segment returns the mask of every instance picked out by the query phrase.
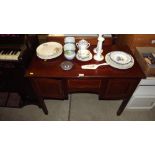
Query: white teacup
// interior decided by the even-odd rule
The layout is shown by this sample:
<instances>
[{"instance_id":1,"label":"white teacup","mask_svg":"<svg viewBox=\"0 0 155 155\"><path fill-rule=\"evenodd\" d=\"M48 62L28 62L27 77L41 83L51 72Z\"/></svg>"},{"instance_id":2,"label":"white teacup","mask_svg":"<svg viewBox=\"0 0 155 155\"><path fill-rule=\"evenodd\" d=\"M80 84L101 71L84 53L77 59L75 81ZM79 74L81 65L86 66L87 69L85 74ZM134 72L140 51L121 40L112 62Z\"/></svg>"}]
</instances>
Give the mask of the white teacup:
<instances>
[{"instance_id":1,"label":"white teacup","mask_svg":"<svg viewBox=\"0 0 155 155\"><path fill-rule=\"evenodd\" d=\"M77 56L81 58L84 59L89 57L90 51L88 50L79 50L77 54L79 55Z\"/></svg>"},{"instance_id":2,"label":"white teacup","mask_svg":"<svg viewBox=\"0 0 155 155\"><path fill-rule=\"evenodd\" d=\"M64 47L64 51L69 50L71 50L75 51L76 48L74 44L65 44Z\"/></svg>"},{"instance_id":3,"label":"white teacup","mask_svg":"<svg viewBox=\"0 0 155 155\"><path fill-rule=\"evenodd\" d=\"M75 52L73 51L65 51L64 55L66 59L70 60L74 59L75 55Z\"/></svg>"},{"instance_id":4,"label":"white teacup","mask_svg":"<svg viewBox=\"0 0 155 155\"><path fill-rule=\"evenodd\" d=\"M84 50L88 49L89 45L90 47L90 42L89 44L86 40L83 39L81 40L77 43L76 42L76 46L80 49L78 50Z\"/></svg>"}]
</instances>

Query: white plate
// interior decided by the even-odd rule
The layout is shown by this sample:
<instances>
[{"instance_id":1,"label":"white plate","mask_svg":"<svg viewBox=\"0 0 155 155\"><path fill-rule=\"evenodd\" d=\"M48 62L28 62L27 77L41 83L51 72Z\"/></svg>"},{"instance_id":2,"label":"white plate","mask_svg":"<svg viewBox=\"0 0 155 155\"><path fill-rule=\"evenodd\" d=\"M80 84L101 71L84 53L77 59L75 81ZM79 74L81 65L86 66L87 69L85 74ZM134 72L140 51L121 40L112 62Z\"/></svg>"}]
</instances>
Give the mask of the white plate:
<instances>
[{"instance_id":1,"label":"white plate","mask_svg":"<svg viewBox=\"0 0 155 155\"><path fill-rule=\"evenodd\" d=\"M108 64L112 67L119 69L127 69L132 68L134 64L134 60L133 57L131 57L131 61L127 64L121 65L123 64L119 64L111 60L110 55L112 53L108 53L107 55L106 53L105 60L107 63Z\"/></svg>"},{"instance_id":2,"label":"white plate","mask_svg":"<svg viewBox=\"0 0 155 155\"><path fill-rule=\"evenodd\" d=\"M60 43L54 42L46 42L48 43L44 43L38 46L36 50L37 54L38 57L42 59L52 59L57 57L61 55L62 53L62 45Z\"/></svg>"},{"instance_id":3,"label":"white plate","mask_svg":"<svg viewBox=\"0 0 155 155\"><path fill-rule=\"evenodd\" d=\"M123 64L121 65L127 64L131 61L132 57L132 56L127 53L126 53L122 51L114 51L110 52L110 55L109 55L111 59L115 62L119 64Z\"/></svg>"},{"instance_id":4,"label":"white plate","mask_svg":"<svg viewBox=\"0 0 155 155\"><path fill-rule=\"evenodd\" d=\"M76 57L78 60L83 61L88 61L92 59L92 53L89 53L89 56L85 58L78 57L80 56L77 54Z\"/></svg>"},{"instance_id":5,"label":"white plate","mask_svg":"<svg viewBox=\"0 0 155 155\"><path fill-rule=\"evenodd\" d=\"M41 59L48 60L49 59L53 59L53 55L51 56L44 56L37 54L37 56Z\"/></svg>"}]
</instances>

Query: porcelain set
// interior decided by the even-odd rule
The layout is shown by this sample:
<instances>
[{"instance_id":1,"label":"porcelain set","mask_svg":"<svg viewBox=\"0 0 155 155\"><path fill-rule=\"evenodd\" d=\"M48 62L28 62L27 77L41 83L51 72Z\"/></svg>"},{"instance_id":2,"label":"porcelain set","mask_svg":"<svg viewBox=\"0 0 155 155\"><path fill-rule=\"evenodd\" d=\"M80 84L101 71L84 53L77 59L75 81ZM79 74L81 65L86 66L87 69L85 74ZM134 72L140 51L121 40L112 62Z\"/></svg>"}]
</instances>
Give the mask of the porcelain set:
<instances>
[{"instance_id":1,"label":"porcelain set","mask_svg":"<svg viewBox=\"0 0 155 155\"><path fill-rule=\"evenodd\" d=\"M94 57L92 54L88 49L90 47L90 43L87 41L83 39L76 43L75 42L75 38L73 37L67 37L64 39L64 43L65 43L63 47L62 46L60 43L54 42L50 42L44 43L38 46L36 50L36 53L38 57L44 60L52 59L57 57L61 55L64 48L64 56L67 60L71 60L75 58L80 61L88 61L94 58L94 60L98 61L102 61L104 58L104 56L102 54L103 50L102 49L102 44L104 40L105 39L101 36L103 35L99 35L98 40L97 47L93 49L94 53ZM107 63L96 64L92 64L82 65L81 68L84 69L95 69L99 67L100 66L110 65L112 67L120 69L126 69L131 68L134 64L134 58L129 54L125 52L121 51L112 51L108 53L107 53L105 57L105 62ZM66 70L70 70L73 66L73 63L70 61L66 61L61 64L62 69ZM75 52L76 50L76 46L78 49L77 53Z\"/></svg>"},{"instance_id":2,"label":"porcelain set","mask_svg":"<svg viewBox=\"0 0 155 155\"><path fill-rule=\"evenodd\" d=\"M76 48L75 43L75 38L73 37L66 37L64 40L65 45L64 46L64 55L66 59L70 60L74 59L75 55L76 55L75 52Z\"/></svg>"},{"instance_id":3,"label":"porcelain set","mask_svg":"<svg viewBox=\"0 0 155 155\"><path fill-rule=\"evenodd\" d=\"M87 49L90 47L90 43L87 41L83 39L79 41L76 45L78 49L77 54L75 54L75 38L73 37L66 37L65 40L65 42L67 42L66 40L73 41L74 39L74 45L69 44L65 44L64 46L64 50L65 52L66 53L66 49L71 50L72 48L72 52L69 53L67 58L66 54L65 55L65 57L69 60L73 59L76 56L77 59L81 61L88 61L94 58L94 60L98 61L102 61L104 58L104 56L102 54L103 50L102 49L102 44L104 40L105 39L101 36L103 35L99 35L98 40L97 47L93 50L95 54L92 57L92 53ZM115 68L122 69L126 69L130 68L134 65L134 61L133 57L125 52L121 51L112 51L107 54L106 53L105 59L106 63L97 64L93 64L83 65L80 67L83 69L95 69L99 67L100 66L104 66L109 65ZM69 54L72 53L72 58L70 59Z\"/></svg>"},{"instance_id":4,"label":"porcelain set","mask_svg":"<svg viewBox=\"0 0 155 155\"><path fill-rule=\"evenodd\" d=\"M83 39L81 40L77 43L76 44L77 48L79 49L76 56L77 59L83 61L87 61L92 59L92 55L90 51L87 49L90 47L90 43L89 43L85 40Z\"/></svg>"},{"instance_id":5,"label":"porcelain set","mask_svg":"<svg viewBox=\"0 0 155 155\"><path fill-rule=\"evenodd\" d=\"M82 61L87 60L89 59L87 58L89 58L91 54L89 50L88 49L90 45L90 43L89 43L85 40L83 39L79 41L79 42L75 44L75 38L73 37L66 37L64 40L65 45L64 46L64 55L67 60L71 60L74 59L75 55L77 59ZM78 49L79 49L76 55L76 52L75 54L76 47L76 45Z\"/></svg>"}]
</instances>

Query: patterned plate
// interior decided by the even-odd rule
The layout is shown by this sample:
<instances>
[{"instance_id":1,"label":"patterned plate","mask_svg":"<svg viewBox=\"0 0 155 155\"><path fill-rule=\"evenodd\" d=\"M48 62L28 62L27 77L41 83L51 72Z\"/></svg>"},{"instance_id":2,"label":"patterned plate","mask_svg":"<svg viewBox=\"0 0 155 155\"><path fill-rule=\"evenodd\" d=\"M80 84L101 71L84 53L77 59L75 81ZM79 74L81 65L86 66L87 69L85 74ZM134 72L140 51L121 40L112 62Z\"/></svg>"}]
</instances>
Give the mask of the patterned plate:
<instances>
[{"instance_id":1,"label":"patterned plate","mask_svg":"<svg viewBox=\"0 0 155 155\"><path fill-rule=\"evenodd\" d=\"M115 63L124 65L129 63L132 59L132 56L125 52L121 51L114 51L110 52L110 55L109 55L112 61L116 62Z\"/></svg>"},{"instance_id":2,"label":"patterned plate","mask_svg":"<svg viewBox=\"0 0 155 155\"><path fill-rule=\"evenodd\" d=\"M37 54L38 57L42 59L52 59L57 57L61 55L63 50L62 49L62 45L60 43L54 42L46 42L48 43L44 43L38 46L36 50Z\"/></svg>"},{"instance_id":3,"label":"patterned plate","mask_svg":"<svg viewBox=\"0 0 155 155\"><path fill-rule=\"evenodd\" d=\"M111 60L110 56L111 52L107 54L106 53L105 60L107 63L108 64L112 67L119 69L127 69L132 68L134 64L134 60L132 56L131 59L132 60L128 63L123 65L121 64L119 64L117 63L112 60Z\"/></svg>"}]
</instances>

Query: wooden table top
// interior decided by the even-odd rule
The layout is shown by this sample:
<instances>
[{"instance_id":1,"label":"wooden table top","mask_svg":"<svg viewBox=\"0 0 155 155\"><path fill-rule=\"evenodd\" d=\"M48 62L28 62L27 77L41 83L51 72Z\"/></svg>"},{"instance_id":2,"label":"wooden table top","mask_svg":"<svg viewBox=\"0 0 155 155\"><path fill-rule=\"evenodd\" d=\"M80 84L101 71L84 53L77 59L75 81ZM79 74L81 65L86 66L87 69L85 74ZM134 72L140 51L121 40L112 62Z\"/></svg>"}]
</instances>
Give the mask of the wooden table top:
<instances>
[{"instance_id":1,"label":"wooden table top","mask_svg":"<svg viewBox=\"0 0 155 155\"><path fill-rule=\"evenodd\" d=\"M35 53L35 55L31 63L26 71L25 77L37 77L56 78L78 78L80 73L84 75L84 77L94 78L145 78L145 76L135 58L128 47L126 46L119 47L115 45L111 45L113 46L104 46L103 50L103 54L105 57L106 53L107 53L111 51L124 51L131 54L134 57L135 63L133 67L129 69L125 70L121 70L114 68L110 66L101 66L95 70L85 70L81 69L81 65L92 64L98 64L103 63L106 61L105 60L98 62L93 59L89 61L85 62L80 61L75 58L72 60L70 60L74 65L72 69L68 71L65 71L61 69L60 65L63 61L67 61L66 60L63 54L60 56L56 58L49 60L45 61L37 57ZM95 46L90 46L89 49L92 53L94 56L93 50Z\"/></svg>"}]
</instances>

